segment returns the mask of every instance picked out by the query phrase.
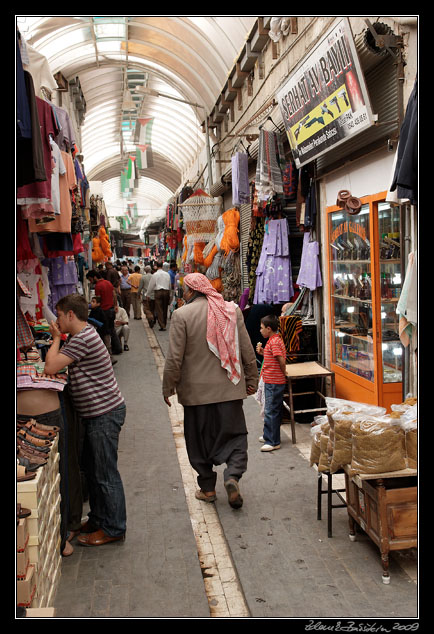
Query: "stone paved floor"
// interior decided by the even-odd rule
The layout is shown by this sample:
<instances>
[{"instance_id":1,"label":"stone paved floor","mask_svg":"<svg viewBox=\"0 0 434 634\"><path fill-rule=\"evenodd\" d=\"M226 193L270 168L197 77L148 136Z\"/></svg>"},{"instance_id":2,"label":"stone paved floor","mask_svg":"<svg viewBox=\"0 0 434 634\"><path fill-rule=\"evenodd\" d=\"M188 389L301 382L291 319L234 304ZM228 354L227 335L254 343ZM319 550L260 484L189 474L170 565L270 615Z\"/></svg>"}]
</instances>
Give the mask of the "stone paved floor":
<instances>
[{"instance_id":1,"label":"stone paved floor","mask_svg":"<svg viewBox=\"0 0 434 634\"><path fill-rule=\"evenodd\" d=\"M333 538L327 538L327 523L324 501L323 520L318 522L316 504L317 472L309 466L309 426L297 424L297 445L293 445L283 425L281 450L270 453L260 453L258 438L262 431L259 407L253 397L246 399L244 407L249 433L249 468L241 481L244 507L236 511L229 507L222 479L223 467L218 467L217 500L213 505L194 500L194 475L186 460L182 432L182 408L175 403L169 410L162 399L160 374L168 341L168 332L151 331L140 321L131 320L130 351L119 356L115 372L127 405L127 419L120 440L119 465L127 496L128 528L126 541L94 549L81 547L74 541L74 555L63 560L61 580L55 603L57 618L110 618L349 618L400 619L417 617L416 550L394 554L390 560L391 584L383 585L381 562L378 549L365 534L359 533L356 542L349 541L346 509L336 509L333 513Z\"/></svg>"}]
</instances>

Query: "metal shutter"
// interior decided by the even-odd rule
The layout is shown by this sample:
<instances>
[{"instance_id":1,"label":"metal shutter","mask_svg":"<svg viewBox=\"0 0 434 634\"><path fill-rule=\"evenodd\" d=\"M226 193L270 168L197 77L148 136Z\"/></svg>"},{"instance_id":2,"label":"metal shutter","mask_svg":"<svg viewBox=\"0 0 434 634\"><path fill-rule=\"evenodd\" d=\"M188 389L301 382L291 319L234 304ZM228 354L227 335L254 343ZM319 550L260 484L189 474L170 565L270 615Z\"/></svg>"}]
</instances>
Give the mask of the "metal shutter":
<instances>
[{"instance_id":1,"label":"metal shutter","mask_svg":"<svg viewBox=\"0 0 434 634\"><path fill-rule=\"evenodd\" d=\"M316 159L317 177L358 156L372 148L377 150L383 140L385 146L389 138L397 134L398 126L398 83L395 64L392 56L388 55L380 59L378 63L365 72L365 80L371 103L373 113L378 115L378 124L372 126L363 132L354 136L329 152Z\"/></svg>"}]
</instances>

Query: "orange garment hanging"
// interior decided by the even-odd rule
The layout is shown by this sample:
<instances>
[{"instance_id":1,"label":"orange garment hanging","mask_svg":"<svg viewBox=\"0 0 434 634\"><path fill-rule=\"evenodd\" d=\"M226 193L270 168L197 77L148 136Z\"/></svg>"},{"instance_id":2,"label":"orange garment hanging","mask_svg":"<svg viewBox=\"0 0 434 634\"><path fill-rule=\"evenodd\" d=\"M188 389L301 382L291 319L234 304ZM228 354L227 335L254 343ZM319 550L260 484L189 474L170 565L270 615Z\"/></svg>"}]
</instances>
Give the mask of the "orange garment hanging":
<instances>
[{"instance_id":1,"label":"orange garment hanging","mask_svg":"<svg viewBox=\"0 0 434 634\"><path fill-rule=\"evenodd\" d=\"M227 256L231 250L235 252L239 250L240 244L238 236L239 232L238 228L240 220L240 214L237 208L232 208L221 214L225 225L225 230L220 244L220 248Z\"/></svg>"},{"instance_id":2,"label":"orange garment hanging","mask_svg":"<svg viewBox=\"0 0 434 634\"><path fill-rule=\"evenodd\" d=\"M209 280L214 289L219 292L222 292L223 288L223 285L221 277L219 277L213 280Z\"/></svg>"},{"instance_id":3,"label":"orange garment hanging","mask_svg":"<svg viewBox=\"0 0 434 634\"><path fill-rule=\"evenodd\" d=\"M105 257L108 258L112 257L112 253L111 251L109 238L104 227L102 226L101 226L98 233L99 233L100 245L101 249Z\"/></svg>"},{"instance_id":4,"label":"orange garment hanging","mask_svg":"<svg viewBox=\"0 0 434 634\"><path fill-rule=\"evenodd\" d=\"M185 235L184 238L184 248L182 256L182 260L185 264L187 257L188 252L187 239L187 235Z\"/></svg>"},{"instance_id":5,"label":"orange garment hanging","mask_svg":"<svg viewBox=\"0 0 434 634\"><path fill-rule=\"evenodd\" d=\"M193 251L193 255L194 261L196 265L200 264L204 264L203 249L205 248L206 244L205 242L195 242L194 244Z\"/></svg>"},{"instance_id":6,"label":"orange garment hanging","mask_svg":"<svg viewBox=\"0 0 434 634\"><path fill-rule=\"evenodd\" d=\"M95 236L92 240L92 260L97 263L103 262L105 258L104 254L101 248L100 241L100 239L96 237Z\"/></svg>"}]
</instances>

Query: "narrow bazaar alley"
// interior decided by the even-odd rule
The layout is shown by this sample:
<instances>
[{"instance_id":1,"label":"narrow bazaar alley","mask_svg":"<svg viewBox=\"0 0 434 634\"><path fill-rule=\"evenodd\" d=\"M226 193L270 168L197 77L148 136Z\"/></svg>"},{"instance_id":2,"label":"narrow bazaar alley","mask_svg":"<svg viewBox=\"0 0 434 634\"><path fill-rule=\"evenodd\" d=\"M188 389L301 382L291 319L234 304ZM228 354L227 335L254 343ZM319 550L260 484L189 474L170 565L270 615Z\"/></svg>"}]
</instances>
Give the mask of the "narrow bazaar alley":
<instances>
[{"instance_id":1,"label":"narrow bazaar alley","mask_svg":"<svg viewBox=\"0 0 434 634\"><path fill-rule=\"evenodd\" d=\"M258 438L263 432L259 404L250 396L244 405L249 434L249 467L240 482L245 505L237 511L229 506L221 475L223 467L218 467L217 501L211 505L195 499L196 477L188 462L183 435L182 408L167 407L162 398L160 377L168 342L168 331L151 330L144 321L133 321L128 351L116 357L115 373L127 403L127 419L120 436L119 465L126 492L128 524L126 541L95 548L83 548L73 540L74 554L62 561L62 574L55 604L58 618L321 618L402 619L417 616L416 551L392 555L390 568L391 584L383 585L380 550L360 531L355 542L349 540L347 511L341 508L333 511L333 537L327 537L327 514L324 500L321 522L317 518L317 471L309 465L310 445L309 425L297 424L297 444L292 444L289 430L282 434L282 449L271 454L261 453Z\"/></svg>"},{"instance_id":2,"label":"narrow bazaar alley","mask_svg":"<svg viewBox=\"0 0 434 634\"><path fill-rule=\"evenodd\" d=\"M12 620L161 619L289 619L303 631L415 632L421 627L422 569L428 558L422 540L428 503L421 495L418 414L421 402L420 360L430 348L419 344L419 292L419 195L419 72L420 16L309 16L153 15L125 16L15 15L11 29L16 80L15 195L15 385L16 453L13 466L16 533L10 607Z\"/></svg>"}]
</instances>

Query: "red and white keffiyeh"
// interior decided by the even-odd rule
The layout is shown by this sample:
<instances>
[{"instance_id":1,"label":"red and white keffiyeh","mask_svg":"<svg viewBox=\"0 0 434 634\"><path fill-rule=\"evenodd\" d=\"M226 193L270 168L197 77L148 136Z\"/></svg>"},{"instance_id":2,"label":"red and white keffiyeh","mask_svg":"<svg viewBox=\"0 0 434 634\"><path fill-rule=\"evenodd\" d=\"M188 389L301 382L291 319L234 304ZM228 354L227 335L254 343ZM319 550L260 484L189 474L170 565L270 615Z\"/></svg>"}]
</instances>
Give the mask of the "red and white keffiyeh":
<instances>
[{"instance_id":1,"label":"red and white keffiyeh","mask_svg":"<svg viewBox=\"0 0 434 634\"><path fill-rule=\"evenodd\" d=\"M207 277L199 273L193 273L185 276L184 281L189 288L204 294L207 298L208 302L207 327L207 340L209 348L221 361L221 365L227 372L229 380L236 385L241 379L241 369L239 357L239 349L236 307L235 302L227 302L213 287Z\"/></svg>"}]
</instances>

